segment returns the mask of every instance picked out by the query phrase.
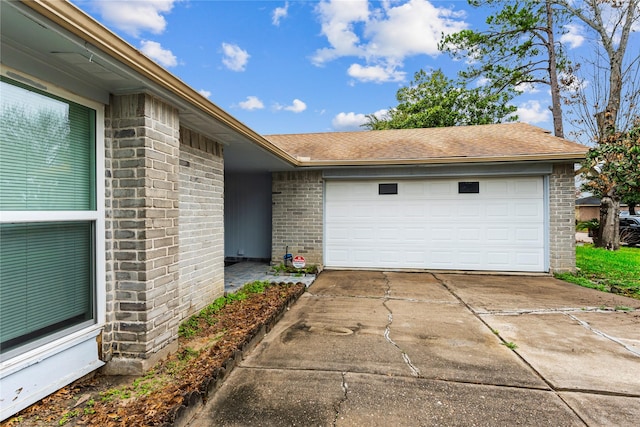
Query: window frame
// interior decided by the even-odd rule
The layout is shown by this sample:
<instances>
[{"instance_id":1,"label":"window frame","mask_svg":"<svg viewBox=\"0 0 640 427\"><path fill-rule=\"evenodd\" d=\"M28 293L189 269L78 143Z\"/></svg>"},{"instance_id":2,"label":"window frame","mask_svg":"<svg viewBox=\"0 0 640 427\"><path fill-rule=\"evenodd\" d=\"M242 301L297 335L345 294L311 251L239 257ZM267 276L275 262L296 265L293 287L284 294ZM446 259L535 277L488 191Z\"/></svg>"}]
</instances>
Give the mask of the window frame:
<instances>
[{"instance_id":1,"label":"window frame","mask_svg":"<svg viewBox=\"0 0 640 427\"><path fill-rule=\"evenodd\" d=\"M93 293L93 318L16 347L1 356L0 361L4 366L9 360L24 359L31 357L35 354L46 352L65 341L71 341L104 326L106 315L106 277L105 228L105 168L104 105L100 103L79 96L61 88L17 70L1 65L0 73L4 78L75 103L85 106L95 111L95 209L79 211L0 211L0 223L47 223L77 221L91 223L95 234L91 243L94 249L93 268L94 273L92 295Z\"/></svg>"}]
</instances>

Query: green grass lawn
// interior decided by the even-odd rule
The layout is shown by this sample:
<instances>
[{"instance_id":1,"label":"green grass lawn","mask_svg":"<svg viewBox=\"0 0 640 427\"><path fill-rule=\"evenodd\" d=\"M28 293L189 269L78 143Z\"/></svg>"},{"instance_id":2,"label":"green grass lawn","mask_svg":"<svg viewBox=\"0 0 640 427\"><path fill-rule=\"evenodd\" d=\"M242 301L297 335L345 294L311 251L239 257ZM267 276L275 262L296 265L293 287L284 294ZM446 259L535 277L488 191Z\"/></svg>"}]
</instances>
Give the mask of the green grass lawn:
<instances>
[{"instance_id":1,"label":"green grass lawn","mask_svg":"<svg viewBox=\"0 0 640 427\"><path fill-rule=\"evenodd\" d=\"M621 247L619 251L610 251L600 248L595 248L591 245L576 246L576 263L579 270L574 274L569 273L557 274L557 278L588 287L608 292L617 291L636 298L640 298L640 248Z\"/></svg>"}]
</instances>

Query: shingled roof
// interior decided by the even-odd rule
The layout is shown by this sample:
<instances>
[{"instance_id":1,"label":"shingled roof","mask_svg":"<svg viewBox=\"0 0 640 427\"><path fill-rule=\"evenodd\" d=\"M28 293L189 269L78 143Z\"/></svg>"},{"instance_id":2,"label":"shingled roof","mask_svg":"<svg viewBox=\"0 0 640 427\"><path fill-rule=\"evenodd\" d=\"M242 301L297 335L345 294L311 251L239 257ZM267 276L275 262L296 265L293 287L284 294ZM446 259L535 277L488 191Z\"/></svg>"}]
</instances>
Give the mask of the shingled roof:
<instances>
[{"instance_id":1,"label":"shingled roof","mask_svg":"<svg viewBox=\"0 0 640 427\"><path fill-rule=\"evenodd\" d=\"M299 134L266 135L265 138L279 148L298 159L302 165L404 164L503 161L546 160L578 160L583 159L588 148L582 145L552 135L546 130L524 123L511 123L471 126L370 131Z\"/></svg>"}]
</instances>

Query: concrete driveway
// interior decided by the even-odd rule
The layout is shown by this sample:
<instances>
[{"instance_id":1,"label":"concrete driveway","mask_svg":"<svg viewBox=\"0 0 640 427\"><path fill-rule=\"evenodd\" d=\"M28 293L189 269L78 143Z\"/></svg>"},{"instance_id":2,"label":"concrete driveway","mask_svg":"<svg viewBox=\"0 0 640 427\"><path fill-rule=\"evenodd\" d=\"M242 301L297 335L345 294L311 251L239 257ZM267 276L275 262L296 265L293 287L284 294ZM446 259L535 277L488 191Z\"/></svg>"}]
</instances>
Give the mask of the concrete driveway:
<instances>
[{"instance_id":1,"label":"concrete driveway","mask_svg":"<svg viewBox=\"0 0 640 427\"><path fill-rule=\"evenodd\" d=\"M325 271L265 338L234 371L189 425L196 426L495 426L507 425L556 426L638 426L640 418L640 301L575 286L547 277L344 271Z\"/></svg>"}]
</instances>

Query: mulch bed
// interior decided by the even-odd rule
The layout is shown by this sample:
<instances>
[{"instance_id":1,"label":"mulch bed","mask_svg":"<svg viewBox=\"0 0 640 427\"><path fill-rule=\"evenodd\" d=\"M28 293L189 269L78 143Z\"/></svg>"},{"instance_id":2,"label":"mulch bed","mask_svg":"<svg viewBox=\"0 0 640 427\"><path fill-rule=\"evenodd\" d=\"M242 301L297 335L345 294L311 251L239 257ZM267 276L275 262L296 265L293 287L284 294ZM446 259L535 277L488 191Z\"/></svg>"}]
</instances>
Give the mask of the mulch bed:
<instances>
[{"instance_id":1,"label":"mulch bed","mask_svg":"<svg viewBox=\"0 0 640 427\"><path fill-rule=\"evenodd\" d=\"M280 284L267 287L264 293L252 294L247 299L230 302L217 313L214 320L200 320L197 334L188 338L179 338L179 351L161 362L142 377L117 377L96 375L92 378L78 381L45 398L2 423L0 427L17 426L25 427L38 426L166 426L183 423L216 391L233 368L243 358L243 353L253 348L281 317L288 307L305 292L304 284Z\"/></svg>"}]
</instances>

